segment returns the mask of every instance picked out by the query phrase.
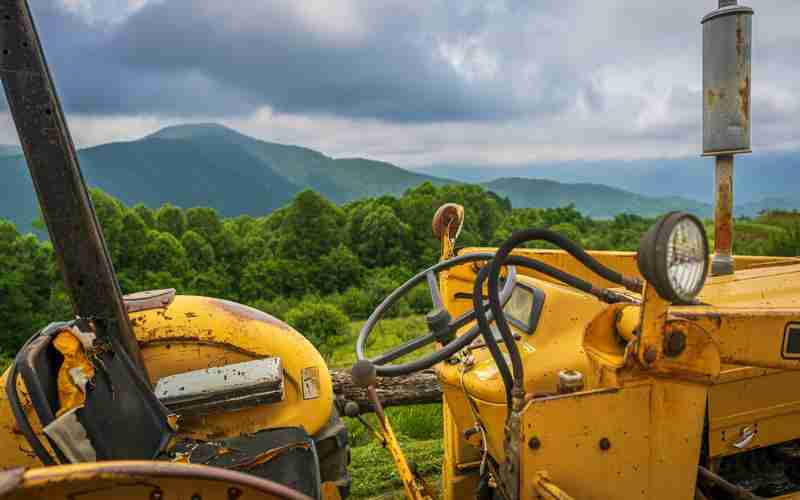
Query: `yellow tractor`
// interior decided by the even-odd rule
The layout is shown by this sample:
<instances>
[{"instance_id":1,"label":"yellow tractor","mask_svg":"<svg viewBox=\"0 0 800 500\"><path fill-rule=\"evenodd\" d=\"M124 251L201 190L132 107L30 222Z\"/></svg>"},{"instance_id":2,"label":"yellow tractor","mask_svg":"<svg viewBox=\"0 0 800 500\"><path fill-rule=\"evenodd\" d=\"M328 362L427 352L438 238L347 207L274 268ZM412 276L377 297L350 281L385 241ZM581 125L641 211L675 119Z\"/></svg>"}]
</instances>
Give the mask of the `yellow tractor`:
<instances>
[{"instance_id":1,"label":"yellow tractor","mask_svg":"<svg viewBox=\"0 0 800 500\"><path fill-rule=\"evenodd\" d=\"M668 213L643 237L638 253L587 252L557 233L544 229L519 230L498 248L455 248L464 209L446 204L434 217L434 232L442 243L442 259L388 296L365 323L357 342L353 379L365 388L381 424L376 432L394 458L409 498L431 498L432 491L403 455L375 391L375 377L401 376L433 366L443 390L444 422L443 496L448 499L648 499L800 498L800 428L800 402L794 390L800 380L800 259L732 256L732 156L750 150L750 51L751 9L725 0L704 19L704 152L717 158L717 207L713 258L703 225L692 214ZM0 6L0 74L76 317L41 330L24 345L2 380L6 396L0 400L0 496L7 498L184 498L338 498L347 492L347 437L335 411L330 375L317 351L296 331L264 313L220 299L176 296L170 289L121 297L26 0L4 0ZM423 282L430 287L434 307L427 317L429 333L382 354L367 354L369 339L385 312L411 288ZM531 250L521 246L538 239L560 250ZM409 361L414 352L431 345L437 348ZM358 417L359 405L347 404L346 414Z\"/></svg>"},{"instance_id":2,"label":"yellow tractor","mask_svg":"<svg viewBox=\"0 0 800 500\"><path fill-rule=\"evenodd\" d=\"M152 499L251 498L340 499L349 491L347 432L335 408L330 372L316 348L292 327L262 312L226 300L176 295L173 289L122 296L84 180L26 0L3 0L0 4L0 75L75 315L74 320L52 324L35 334L22 348L0 381L0 469L0 496L11 498L145 498Z\"/></svg>"},{"instance_id":3,"label":"yellow tractor","mask_svg":"<svg viewBox=\"0 0 800 500\"><path fill-rule=\"evenodd\" d=\"M659 499L800 498L800 272L800 258L732 256L732 155L750 151L750 45L752 9L726 0L704 18L704 155L716 156L716 213L713 257L703 223L689 213L673 212L662 217L642 238L638 252L587 252L559 234L542 228L517 231L498 248L454 248L465 212L457 205L444 205L434 217L433 230L442 243L442 260L391 293L366 322L355 345L358 360L352 371L354 381L365 388L377 412L381 436L395 460L409 498L432 498L431 491L403 456L375 392L375 377L398 377L433 367L443 392L444 455L442 481L444 499ZM385 312L414 286L427 282L434 306L427 317L428 333L382 353L367 353L371 337ZM525 249L528 242L547 242L558 250ZM348 404L347 415L358 415L358 406Z\"/></svg>"}]
</instances>

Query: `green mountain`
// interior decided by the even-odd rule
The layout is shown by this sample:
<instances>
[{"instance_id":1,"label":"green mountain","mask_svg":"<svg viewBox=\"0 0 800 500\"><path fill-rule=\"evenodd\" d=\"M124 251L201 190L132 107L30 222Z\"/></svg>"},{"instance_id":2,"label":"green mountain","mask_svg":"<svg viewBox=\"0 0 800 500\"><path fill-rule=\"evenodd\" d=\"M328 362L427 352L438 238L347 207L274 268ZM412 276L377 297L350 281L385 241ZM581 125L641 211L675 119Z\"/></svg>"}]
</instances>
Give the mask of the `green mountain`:
<instances>
[{"instance_id":1,"label":"green mountain","mask_svg":"<svg viewBox=\"0 0 800 500\"><path fill-rule=\"evenodd\" d=\"M609 217L619 213L632 213L645 216L657 216L672 210L686 210L700 216L709 216L713 210L711 206L692 200L676 197L653 198L599 184L582 183L567 184L549 180L511 177L497 179L483 184L486 188L510 199L513 207L530 207L553 208L574 204L577 210L589 216L602 218Z\"/></svg>"},{"instance_id":2,"label":"green mountain","mask_svg":"<svg viewBox=\"0 0 800 500\"><path fill-rule=\"evenodd\" d=\"M400 195L406 190L427 181L440 185L451 181L405 170L388 163L360 158L335 159L308 148L274 143L258 140L217 124L197 124L166 127L149 137L174 140L221 142L238 146L253 158L296 186L313 189L337 203L341 203L361 198L387 194Z\"/></svg>"},{"instance_id":3,"label":"green mountain","mask_svg":"<svg viewBox=\"0 0 800 500\"><path fill-rule=\"evenodd\" d=\"M443 185L449 181L407 171L387 163L363 159L334 159L309 149L260 141L219 125L202 124L168 127L137 141L111 143L80 150L78 154L85 179L90 186L100 188L128 204L143 203L154 208L166 202L187 208L194 206L211 206L227 217L243 214L263 215L289 202L295 194L304 189L311 188L338 203L365 197L387 194L400 195L407 189L428 181ZM38 206L29 175L22 156L0 158L0 177L5 194L0 199L0 218L10 219L24 230L29 230L31 222L38 217Z\"/></svg>"},{"instance_id":4,"label":"green mountain","mask_svg":"<svg viewBox=\"0 0 800 500\"><path fill-rule=\"evenodd\" d=\"M20 155L22 154L21 148L16 145L10 145L0 144L0 158L5 157L10 157Z\"/></svg>"},{"instance_id":5,"label":"green mountain","mask_svg":"<svg viewBox=\"0 0 800 500\"><path fill-rule=\"evenodd\" d=\"M166 202L186 208L194 206L212 206L225 216L234 216L242 214L263 215L287 203L300 190L311 188L338 203L371 196L397 195L424 182L443 184L461 182L408 171L388 163L359 158L336 159L310 149L261 141L214 123L168 127L139 140L106 144L78 151L83 171L89 186L98 187L128 204L143 203L154 208ZM711 215L711 205L685 198L668 196L647 196L597 183L567 183L507 175L481 184L486 188L509 198L515 207L555 207L574 204L577 209L593 217L609 217L624 212L652 216L676 209L688 210L702 216ZM23 230L29 230L39 211L29 174L21 156L3 156L1 151L19 152L19 148L10 145L8 150L0 148L0 217L12 220ZM741 206L736 212L750 214L766 206L782 207L792 205L791 201L774 199Z\"/></svg>"}]
</instances>

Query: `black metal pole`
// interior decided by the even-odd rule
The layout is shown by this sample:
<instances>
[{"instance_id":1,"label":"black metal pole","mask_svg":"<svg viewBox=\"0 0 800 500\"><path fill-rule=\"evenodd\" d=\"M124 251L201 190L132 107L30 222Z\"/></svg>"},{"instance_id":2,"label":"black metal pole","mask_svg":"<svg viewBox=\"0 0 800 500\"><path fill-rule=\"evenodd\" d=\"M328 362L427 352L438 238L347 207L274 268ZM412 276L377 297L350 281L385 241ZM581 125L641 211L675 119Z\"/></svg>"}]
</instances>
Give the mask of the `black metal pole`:
<instances>
[{"instance_id":1,"label":"black metal pole","mask_svg":"<svg viewBox=\"0 0 800 500\"><path fill-rule=\"evenodd\" d=\"M0 73L10 109L61 271L76 315L93 322L99 339L115 337L146 376L145 366L126 311L111 259L78 163L78 159L32 17L27 0L1 0L0 5Z\"/></svg>"}]
</instances>

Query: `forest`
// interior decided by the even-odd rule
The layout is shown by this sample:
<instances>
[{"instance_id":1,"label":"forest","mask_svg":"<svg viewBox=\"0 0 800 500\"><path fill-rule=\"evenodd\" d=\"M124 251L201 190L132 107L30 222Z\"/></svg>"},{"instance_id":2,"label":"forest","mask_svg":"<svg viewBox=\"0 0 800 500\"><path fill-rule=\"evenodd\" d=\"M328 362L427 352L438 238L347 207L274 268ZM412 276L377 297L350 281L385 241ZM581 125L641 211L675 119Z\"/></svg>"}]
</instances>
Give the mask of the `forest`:
<instances>
[{"instance_id":1,"label":"forest","mask_svg":"<svg viewBox=\"0 0 800 500\"><path fill-rule=\"evenodd\" d=\"M442 203L457 202L466 208L465 225L458 242L460 246L499 244L515 230L537 226L551 228L593 250L635 250L642 234L655 220L633 215L619 215L612 219L591 219L571 206L545 209L512 207L508 199L474 185L435 186L426 182L399 197L385 196L358 200L338 206L310 189L299 193L289 204L261 217L222 218L212 208L198 207L184 209L168 204L155 209L141 205L127 206L100 190L91 190L94 205L124 293L161 288L176 288L179 293L212 296L248 304L289 322L316 344L327 357L348 337L350 321L363 319L382 298L416 272L436 262L440 245L432 236L430 225L433 214ZM0 220L0 319L6 332L0 340L0 355L8 359L25 339L49 322L70 317L70 308L50 243L32 234L20 234L10 222ZM736 220L736 252L741 254L800 255L800 214L796 212L769 212L752 219ZM427 312L429 293L421 287L395 308L394 315L403 316ZM713 237L711 221L706 222L709 235ZM43 221L35 223L45 235Z\"/></svg>"}]
</instances>

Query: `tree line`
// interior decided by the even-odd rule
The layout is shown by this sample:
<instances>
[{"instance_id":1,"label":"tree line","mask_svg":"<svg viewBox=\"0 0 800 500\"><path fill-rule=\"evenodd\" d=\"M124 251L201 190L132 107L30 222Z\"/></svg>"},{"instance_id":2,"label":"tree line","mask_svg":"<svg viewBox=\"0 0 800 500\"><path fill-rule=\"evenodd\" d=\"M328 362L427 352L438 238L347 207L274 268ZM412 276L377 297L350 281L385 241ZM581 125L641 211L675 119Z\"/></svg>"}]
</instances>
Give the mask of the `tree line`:
<instances>
[{"instance_id":1,"label":"tree line","mask_svg":"<svg viewBox=\"0 0 800 500\"><path fill-rule=\"evenodd\" d=\"M123 292L175 287L179 293L219 297L248 304L291 322L318 344L336 335L343 335L350 319L363 319L386 295L414 273L434 263L439 257L439 242L431 235L431 218L442 203L455 202L465 206L465 223L458 245L498 245L516 229L547 226L591 249L635 250L641 235L654 220L625 213L609 220L595 220L581 214L572 206L549 209L513 209L508 199L474 185L434 186L426 182L398 198L387 196L360 200L338 206L311 190L300 192L290 204L260 218L247 215L224 219L213 208L199 207L184 209L168 204L152 209L141 204L128 206L100 190L90 192ZM0 220L0 319L7 332L0 340L0 351L13 353L32 332L50 322L70 317L70 308L50 243L31 235L21 235L10 222ZM794 227L800 217L764 215L780 221L789 220L789 225L758 221L742 221L743 225L771 227L768 237L742 238L738 252L789 255L800 255L800 226ZM394 315L428 311L428 292L420 288L395 308Z\"/></svg>"}]
</instances>

